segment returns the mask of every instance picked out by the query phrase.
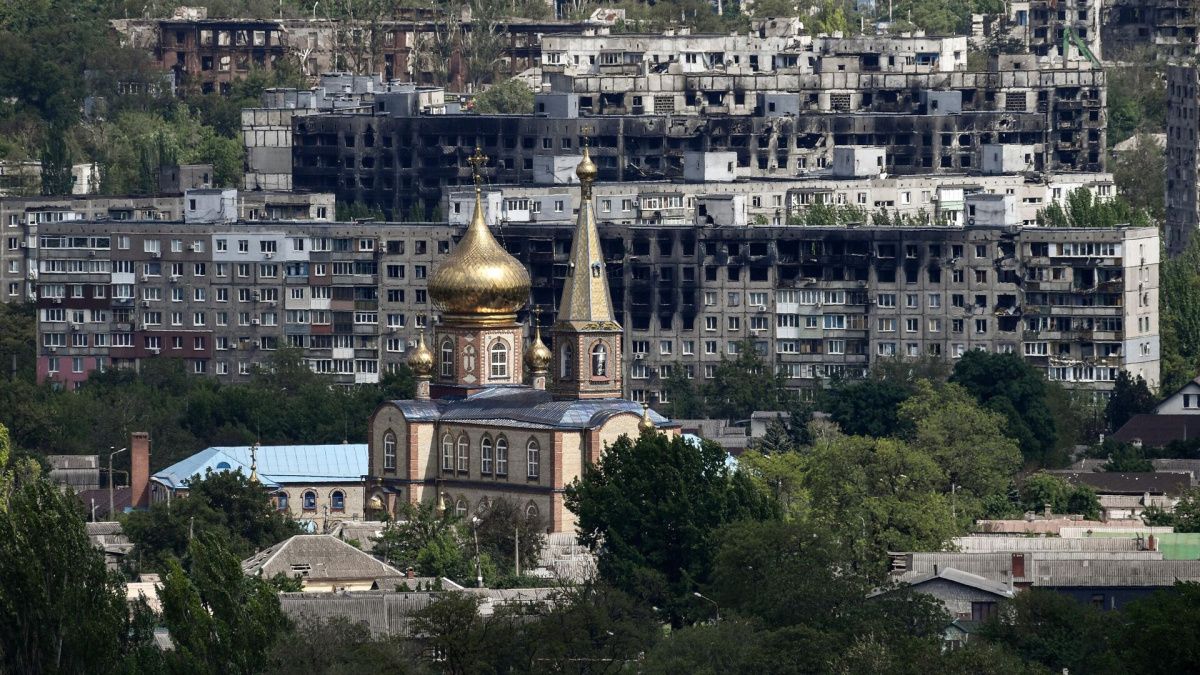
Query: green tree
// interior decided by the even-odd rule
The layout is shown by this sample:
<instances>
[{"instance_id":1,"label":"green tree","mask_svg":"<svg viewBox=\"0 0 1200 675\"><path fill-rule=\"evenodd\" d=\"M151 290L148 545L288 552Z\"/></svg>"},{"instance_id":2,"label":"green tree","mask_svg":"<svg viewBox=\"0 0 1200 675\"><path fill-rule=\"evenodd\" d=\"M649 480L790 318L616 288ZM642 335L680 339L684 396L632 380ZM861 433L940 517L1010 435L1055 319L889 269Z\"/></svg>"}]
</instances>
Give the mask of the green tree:
<instances>
[{"instance_id":1,"label":"green tree","mask_svg":"<svg viewBox=\"0 0 1200 675\"><path fill-rule=\"evenodd\" d=\"M677 625L694 610L691 593L708 580L715 530L725 523L746 519L776 518L778 507L745 476L726 468L726 452L713 442L690 443L682 438L645 432L636 441L622 436L602 454L599 464L585 466L582 476L566 489L566 504L577 516L580 541L597 553L600 577L613 586L662 609Z\"/></svg>"},{"instance_id":2,"label":"green tree","mask_svg":"<svg viewBox=\"0 0 1200 675\"><path fill-rule=\"evenodd\" d=\"M660 404L661 412L674 419L695 419L705 416L705 408L703 398L687 374L687 365L680 363L675 363L671 367L663 385L664 391L667 395L668 402Z\"/></svg>"},{"instance_id":3,"label":"green tree","mask_svg":"<svg viewBox=\"0 0 1200 675\"><path fill-rule=\"evenodd\" d=\"M1027 661L1040 664L1055 672L1104 673L1121 672L1109 640L1113 627L1110 615L1055 591L1034 588L1023 591L1007 601L995 617L981 627L980 636L987 641L1014 651Z\"/></svg>"},{"instance_id":4,"label":"green tree","mask_svg":"<svg viewBox=\"0 0 1200 675\"><path fill-rule=\"evenodd\" d=\"M162 604L162 620L170 633L174 647L168 658L172 671L183 673L236 673L249 675L265 670L273 643L291 627L282 611L278 597L268 581L244 575L237 556L225 548L219 535L207 531L195 537L189 545L190 573L186 573L176 559L169 561L160 596Z\"/></svg>"},{"instance_id":5,"label":"green tree","mask_svg":"<svg viewBox=\"0 0 1200 675\"><path fill-rule=\"evenodd\" d=\"M1172 510L1168 512L1155 507L1149 508L1143 518L1149 525L1173 526L1176 532L1189 533L1200 532L1200 488L1193 488L1182 495Z\"/></svg>"},{"instance_id":6,"label":"green tree","mask_svg":"<svg viewBox=\"0 0 1200 675\"><path fill-rule=\"evenodd\" d=\"M829 529L844 532L864 573L881 577L887 567L887 551L938 550L960 531L953 518L952 501L941 491L947 481L945 473L933 458L900 440L849 436L833 433L816 440L809 457L808 481L814 521Z\"/></svg>"},{"instance_id":7,"label":"green tree","mask_svg":"<svg viewBox=\"0 0 1200 675\"><path fill-rule=\"evenodd\" d=\"M66 139L67 129L56 127L48 130L41 155L41 194L46 195L72 195L73 178L72 173L73 160Z\"/></svg>"},{"instance_id":8,"label":"green tree","mask_svg":"<svg viewBox=\"0 0 1200 675\"><path fill-rule=\"evenodd\" d=\"M768 452L751 449L742 453L738 458L738 471L752 480L761 491L774 496L785 518L790 519L804 518L811 508L806 482L807 478L805 457L797 450L789 450L778 452Z\"/></svg>"},{"instance_id":9,"label":"green tree","mask_svg":"<svg viewBox=\"0 0 1200 675\"><path fill-rule=\"evenodd\" d=\"M374 554L403 570L411 567L424 576L445 577L453 579L465 579L473 576L473 566L462 548L457 528L461 521L449 508L439 515L437 506L431 500L415 505L405 503L398 506L397 519L388 522L380 536L375 541Z\"/></svg>"},{"instance_id":10,"label":"green tree","mask_svg":"<svg viewBox=\"0 0 1200 675\"><path fill-rule=\"evenodd\" d=\"M150 640L141 622L144 607L136 608L131 617L120 576L107 570L102 554L90 544L74 498L43 481L33 481L17 489L11 496L9 508L0 511L0 671L16 673L112 673L137 664L139 652L146 656L140 664L151 666L146 648Z\"/></svg>"},{"instance_id":11,"label":"green tree","mask_svg":"<svg viewBox=\"0 0 1200 675\"><path fill-rule=\"evenodd\" d=\"M549 606L535 608L520 648L530 654L530 660L540 672L621 672L623 665L635 663L639 655L656 643L661 632L660 624L650 607L637 602L626 594L600 583L590 582L575 586L564 587L551 598Z\"/></svg>"},{"instance_id":12,"label":"green tree","mask_svg":"<svg viewBox=\"0 0 1200 675\"><path fill-rule=\"evenodd\" d=\"M960 494L967 499L982 500L990 496L1005 493L1022 461L1018 445L1004 434L1005 419L1000 415L980 407L967 391L956 384L946 384L937 389L928 381L921 381L913 396L901 404L898 415L912 430L907 439L911 446L922 451L935 460L945 473L948 484L942 489L952 491L954 500ZM955 503L960 513L968 510Z\"/></svg>"},{"instance_id":13,"label":"green tree","mask_svg":"<svg viewBox=\"0 0 1200 675\"><path fill-rule=\"evenodd\" d=\"M481 553L487 555L502 576L515 575L516 551L519 543L521 569L528 570L536 566L545 543L545 523L539 514L530 514L517 501L504 497L497 497L490 500L487 506L478 517L473 534L478 536Z\"/></svg>"},{"instance_id":14,"label":"green tree","mask_svg":"<svg viewBox=\"0 0 1200 675\"><path fill-rule=\"evenodd\" d=\"M1060 461L1053 453L1056 446L1057 433L1055 421L1048 409L1046 380L1039 371L1016 354L995 354L981 350L969 350L958 360L950 380L962 386L985 407L1004 416L1007 420L1007 434L1018 442L1026 461L1045 465Z\"/></svg>"},{"instance_id":15,"label":"green tree","mask_svg":"<svg viewBox=\"0 0 1200 675\"><path fill-rule=\"evenodd\" d=\"M1095 228L1111 228L1128 225L1139 226L1148 226L1152 224L1146 211L1132 206L1120 195L1107 200L1101 200L1095 197L1088 188L1078 188L1068 193L1065 208L1056 202L1038 212L1037 219L1039 225L1049 227Z\"/></svg>"},{"instance_id":16,"label":"green tree","mask_svg":"<svg viewBox=\"0 0 1200 675\"><path fill-rule=\"evenodd\" d=\"M708 416L713 418L739 420L748 419L753 411L764 411L779 410L788 405L793 395L786 389L786 378L763 361L752 340L744 340L738 343L736 355L731 359L723 355L715 370L714 377L702 386Z\"/></svg>"},{"instance_id":17,"label":"green tree","mask_svg":"<svg viewBox=\"0 0 1200 675\"><path fill-rule=\"evenodd\" d=\"M1142 449L1126 443L1113 443L1111 451L1106 462L1102 467L1104 471L1115 472L1154 472L1153 462L1146 458L1145 453ZM1107 441L1105 445L1110 445Z\"/></svg>"},{"instance_id":18,"label":"green tree","mask_svg":"<svg viewBox=\"0 0 1200 675\"><path fill-rule=\"evenodd\" d=\"M1048 505L1054 513L1065 514L1078 514L1094 520L1099 517L1099 500L1094 490L1087 486L1075 486L1053 474L1038 472L1026 478L1021 484L1019 490L1021 504L1025 511L1040 512Z\"/></svg>"},{"instance_id":19,"label":"green tree","mask_svg":"<svg viewBox=\"0 0 1200 675\"><path fill-rule=\"evenodd\" d=\"M477 113L484 114L520 114L531 115L534 111L534 92L521 78L509 78L491 86L475 97L474 102L474 108Z\"/></svg>"},{"instance_id":20,"label":"green tree","mask_svg":"<svg viewBox=\"0 0 1200 675\"><path fill-rule=\"evenodd\" d=\"M243 559L260 550L300 532L298 526L274 506L266 489L240 472L208 472L203 477L197 476L188 483L188 495L165 502L157 502L148 510L131 512L124 520L124 530L136 547L135 555L144 569L166 570L168 561L178 558L192 564L190 541L203 533L220 537L231 554Z\"/></svg>"},{"instance_id":21,"label":"green tree","mask_svg":"<svg viewBox=\"0 0 1200 675\"><path fill-rule=\"evenodd\" d=\"M1115 642L1118 653L1122 656L1121 665L1126 673L1153 675L1200 671L1200 650L1194 637L1200 630L1200 584L1193 582L1177 582L1173 587L1159 591L1151 596L1131 602L1122 609L1119 618L1120 625Z\"/></svg>"},{"instance_id":22,"label":"green tree","mask_svg":"<svg viewBox=\"0 0 1200 675\"><path fill-rule=\"evenodd\" d=\"M823 394L822 407L846 434L879 437L888 436L899 432L901 425L897 415L897 407L910 395L910 388L904 384L896 381L871 378L864 380L844 380L837 382Z\"/></svg>"},{"instance_id":23,"label":"green tree","mask_svg":"<svg viewBox=\"0 0 1200 675\"><path fill-rule=\"evenodd\" d=\"M1200 238L1195 238L1181 255L1165 260L1162 265L1159 296L1161 304L1160 321L1162 348L1162 390L1168 392L1177 390L1200 373Z\"/></svg>"},{"instance_id":24,"label":"green tree","mask_svg":"<svg viewBox=\"0 0 1200 675\"><path fill-rule=\"evenodd\" d=\"M1112 392L1105 409L1105 415L1110 431L1116 431L1135 415L1152 412L1157 404L1157 399L1150 390L1142 376L1133 377L1126 370L1121 370L1115 382Z\"/></svg>"},{"instance_id":25,"label":"green tree","mask_svg":"<svg viewBox=\"0 0 1200 675\"><path fill-rule=\"evenodd\" d=\"M516 644L514 627L503 613L497 613L486 619L480 616L479 608L485 598L481 596L459 592L440 593L434 602L414 613L411 619L413 634L421 636L422 652L425 658L435 664L439 672L451 675L464 675L485 672L506 672L512 658L511 646Z\"/></svg>"},{"instance_id":26,"label":"green tree","mask_svg":"<svg viewBox=\"0 0 1200 675\"><path fill-rule=\"evenodd\" d=\"M271 675L293 675L299 672L317 675L333 675L350 672L371 672L404 674L422 672L408 643L402 640L373 637L367 623L354 623L343 617L322 620L306 621L279 638L271 651L269 667L264 671Z\"/></svg>"},{"instance_id":27,"label":"green tree","mask_svg":"<svg viewBox=\"0 0 1200 675\"><path fill-rule=\"evenodd\" d=\"M1145 211L1153 220L1160 222L1165 218L1165 149L1150 133L1140 133L1136 136L1138 145L1135 149L1118 154L1112 164L1112 169L1118 193L1133 209Z\"/></svg>"}]
</instances>

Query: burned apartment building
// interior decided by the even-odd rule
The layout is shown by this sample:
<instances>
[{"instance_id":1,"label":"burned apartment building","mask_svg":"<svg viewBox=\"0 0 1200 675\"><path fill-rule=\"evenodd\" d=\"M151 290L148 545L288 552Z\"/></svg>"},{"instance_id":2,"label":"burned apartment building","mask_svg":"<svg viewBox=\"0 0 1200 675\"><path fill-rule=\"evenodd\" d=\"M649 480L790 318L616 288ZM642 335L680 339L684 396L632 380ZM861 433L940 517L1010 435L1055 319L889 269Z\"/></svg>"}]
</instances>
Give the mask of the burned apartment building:
<instances>
[{"instance_id":1,"label":"burned apartment building","mask_svg":"<svg viewBox=\"0 0 1200 675\"><path fill-rule=\"evenodd\" d=\"M265 20L208 18L206 8L182 7L167 19L117 19L110 22L125 44L145 50L164 71L174 72L179 83L193 84L204 92L228 93L233 82L245 78L253 68L271 68L282 59L292 61L307 77L314 78L324 72L348 70L362 74L379 73L387 80L398 79L465 90L471 79L463 50L472 40L461 36L450 58L419 57L422 49L435 50L433 43L455 33L468 37L471 31L486 27L500 38L495 44L494 62L500 76L514 75L540 63L540 37L549 33L582 31L582 24L572 22L515 20L495 24L472 21L469 11L463 15L437 10L405 9L401 17L357 23L326 18Z\"/></svg>"},{"instance_id":2,"label":"burned apartment building","mask_svg":"<svg viewBox=\"0 0 1200 675\"><path fill-rule=\"evenodd\" d=\"M1187 0L1104 0L1105 13L1101 28L1103 44L1108 58L1118 60L1142 59L1147 54L1166 60L1194 58L1197 53L1198 18L1195 4Z\"/></svg>"},{"instance_id":3,"label":"burned apartment building","mask_svg":"<svg viewBox=\"0 0 1200 675\"><path fill-rule=\"evenodd\" d=\"M800 177L788 178L739 179L735 174L736 155L727 152L707 153L684 152L683 179L600 183L593 186L597 221L624 224L723 224L737 226L839 224L850 222L875 223L886 217L890 224L966 226L971 216L968 201L975 194L995 194L1012 196L1011 224L1036 226L1040 211L1055 203L1065 208L1069 196L1078 189L1087 190L1096 201L1106 201L1117 193L1111 173L1031 173L1032 148L1014 145L983 146L984 162L977 173L890 176L882 171L884 148L849 146L835 149L832 167ZM539 163L546 171L538 171L532 184L486 186L483 197L485 220L493 226L539 223L574 222L579 197L570 154ZM466 225L473 211L474 189L448 190L439 209L453 225Z\"/></svg>"},{"instance_id":4,"label":"burned apartment building","mask_svg":"<svg viewBox=\"0 0 1200 675\"><path fill-rule=\"evenodd\" d=\"M987 26L988 37L1014 41L1025 51L1039 56L1086 59L1102 59L1102 22L1106 0L1013 0L1007 4L1007 14Z\"/></svg>"},{"instance_id":5,"label":"burned apartment building","mask_svg":"<svg viewBox=\"0 0 1200 675\"><path fill-rule=\"evenodd\" d=\"M663 76L609 78L591 75L570 80L591 93L552 91L536 95L536 115L411 114L407 111L337 112L293 118L293 186L336 193L339 200L379 206L390 218L433 218L447 188L468 184L471 176L466 160L475 145L497 159L491 181L508 184L530 183L554 156L572 152L588 141L604 182L682 178L685 152L734 152L739 178L799 177L828 168L837 146L884 146L887 174L902 175L975 172L982 164L984 146L1012 144L1031 148L1030 172L1103 172L1106 131L1104 72L1085 62L1046 66L1032 56L994 58L991 70L885 74L865 72L800 73L798 65L765 75L677 75L665 90L654 89Z\"/></svg>"},{"instance_id":6,"label":"burned apartment building","mask_svg":"<svg viewBox=\"0 0 1200 675\"><path fill-rule=\"evenodd\" d=\"M1154 228L1070 229L1006 227L1010 195L974 196L978 224L965 227L749 227L606 223L599 226L616 316L625 330L626 393L635 399L665 401L664 381L675 366L700 383L747 340L798 390L810 390L834 376L857 376L878 359L930 355L952 360L969 349L1018 353L1068 387L1104 393L1122 368L1157 384L1159 376L1158 302L1158 234ZM442 224L255 222L210 223L61 221L42 225L37 249L38 377L71 386L98 368L137 367L145 358L185 358L191 372L243 380L281 344L301 347L310 366L344 384L372 381L400 365L420 329L436 318L428 296L428 278L455 245L464 228ZM499 239L529 268L533 282L529 306L543 309L543 322L552 322L567 272L572 225L565 222L507 225L496 230Z\"/></svg>"},{"instance_id":7,"label":"burned apartment building","mask_svg":"<svg viewBox=\"0 0 1200 675\"><path fill-rule=\"evenodd\" d=\"M1165 166L1165 201L1164 242L1168 255L1177 256L1186 250L1200 226L1200 97L1200 69L1193 65L1169 65L1167 71L1167 104Z\"/></svg>"}]
</instances>

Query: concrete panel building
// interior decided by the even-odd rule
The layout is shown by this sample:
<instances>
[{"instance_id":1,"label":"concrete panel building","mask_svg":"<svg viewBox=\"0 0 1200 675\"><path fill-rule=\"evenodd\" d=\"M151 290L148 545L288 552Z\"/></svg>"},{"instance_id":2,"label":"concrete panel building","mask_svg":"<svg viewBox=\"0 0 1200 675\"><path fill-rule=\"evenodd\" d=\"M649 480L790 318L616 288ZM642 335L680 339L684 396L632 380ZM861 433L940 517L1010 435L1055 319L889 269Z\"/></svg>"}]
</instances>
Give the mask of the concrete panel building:
<instances>
[{"instance_id":1,"label":"concrete panel building","mask_svg":"<svg viewBox=\"0 0 1200 675\"><path fill-rule=\"evenodd\" d=\"M1074 229L1023 227L877 227L731 226L723 221L708 225L597 222L615 312L626 333L621 348L625 394L635 400L662 400L668 369L683 366L697 381L712 376L719 361L747 340L800 391L837 375L857 376L881 357L933 355L952 360L969 349L1017 353L1068 387L1106 393L1122 368L1154 385L1159 381L1159 238L1154 228ZM42 225L37 249L38 367L41 378L71 386L96 368L135 367L146 358L183 357L192 371L238 382L282 343L301 347L310 366L342 383L370 382L402 363L420 331L437 313L429 301L428 280L435 265L453 250L463 227L443 224L260 222L219 223L62 221ZM497 238L527 267L533 281L529 301L552 323L569 265L571 224L530 222L497 226Z\"/></svg>"},{"instance_id":2,"label":"concrete panel building","mask_svg":"<svg viewBox=\"0 0 1200 675\"><path fill-rule=\"evenodd\" d=\"M1178 255L1186 249L1200 226L1200 132L1200 120L1197 116L1200 105L1200 70L1194 66L1170 65L1167 70L1167 116L1165 201L1166 214L1164 226L1165 244L1169 255Z\"/></svg>"}]
</instances>

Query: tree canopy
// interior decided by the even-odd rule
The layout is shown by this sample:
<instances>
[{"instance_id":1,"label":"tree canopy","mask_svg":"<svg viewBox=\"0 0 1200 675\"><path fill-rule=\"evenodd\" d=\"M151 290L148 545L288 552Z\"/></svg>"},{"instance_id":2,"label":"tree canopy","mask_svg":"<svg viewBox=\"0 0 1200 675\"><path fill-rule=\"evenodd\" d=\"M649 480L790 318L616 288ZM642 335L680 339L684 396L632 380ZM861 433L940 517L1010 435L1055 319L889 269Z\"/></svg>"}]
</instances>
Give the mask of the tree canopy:
<instances>
[{"instance_id":1,"label":"tree canopy","mask_svg":"<svg viewBox=\"0 0 1200 675\"><path fill-rule=\"evenodd\" d=\"M694 444L678 436L670 438L663 434L645 433L635 440L623 437L607 448L597 465L585 466L582 476L567 488L566 504L577 515L580 540L597 553L600 578L633 596L663 609L676 624L695 610L691 594L709 579L715 531L723 524L745 519L767 519L777 517L775 504L741 473L728 471L725 451L710 441Z\"/></svg>"},{"instance_id":2,"label":"tree canopy","mask_svg":"<svg viewBox=\"0 0 1200 675\"><path fill-rule=\"evenodd\" d=\"M960 358L954 368L951 381L962 386L985 407L1004 416L1006 420L1006 434L1018 442L1026 460L1046 466L1061 462L1060 458L1054 456L1058 429L1047 405L1047 382L1041 372L1015 354L996 354L979 350L969 350Z\"/></svg>"}]
</instances>

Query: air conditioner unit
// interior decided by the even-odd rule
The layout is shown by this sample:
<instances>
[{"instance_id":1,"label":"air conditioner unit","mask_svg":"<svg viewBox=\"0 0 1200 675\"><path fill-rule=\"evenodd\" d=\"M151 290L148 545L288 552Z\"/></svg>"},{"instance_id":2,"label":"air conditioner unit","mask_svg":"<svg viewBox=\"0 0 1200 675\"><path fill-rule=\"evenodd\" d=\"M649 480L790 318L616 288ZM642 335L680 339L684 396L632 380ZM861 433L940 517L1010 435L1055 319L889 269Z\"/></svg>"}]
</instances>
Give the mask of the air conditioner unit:
<instances>
[{"instance_id":1,"label":"air conditioner unit","mask_svg":"<svg viewBox=\"0 0 1200 675\"><path fill-rule=\"evenodd\" d=\"M170 279L171 283L179 283L180 279L180 275L175 274L171 274Z\"/></svg>"},{"instance_id":2,"label":"air conditioner unit","mask_svg":"<svg viewBox=\"0 0 1200 675\"><path fill-rule=\"evenodd\" d=\"M27 249L28 247L28 243L24 241L21 241L17 246L21 249Z\"/></svg>"},{"instance_id":3,"label":"air conditioner unit","mask_svg":"<svg viewBox=\"0 0 1200 675\"><path fill-rule=\"evenodd\" d=\"M275 307L277 303L273 300L269 301L267 301L267 305L271 307Z\"/></svg>"},{"instance_id":4,"label":"air conditioner unit","mask_svg":"<svg viewBox=\"0 0 1200 675\"><path fill-rule=\"evenodd\" d=\"M274 255L275 254L271 252L267 252L264 256L267 260L273 259Z\"/></svg>"},{"instance_id":5,"label":"air conditioner unit","mask_svg":"<svg viewBox=\"0 0 1200 675\"><path fill-rule=\"evenodd\" d=\"M71 323L69 329L73 332L77 332L81 328L80 324L76 323Z\"/></svg>"},{"instance_id":6,"label":"air conditioner unit","mask_svg":"<svg viewBox=\"0 0 1200 675\"><path fill-rule=\"evenodd\" d=\"M256 340L253 343L253 348L257 349L260 348L260 341Z\"/></svg>"},{"instance_id":7,"label":"air conditioner unit","mask_svg":"<svg viewBox=\"0 0 1200 675\"><path fill-rule=\"evenodd\" d=\"M57 353L57 347L55 346L49 346L48 349L49 353L53 354Z\"/></svg>"},{"instance_id":8,"label":"air conditioner unit","mask_svg":"<svg viewBox=\"0 0 1200 675\"><path fill-rule=\"evenodd\" d=\"M150 302L147 300L142 300L140 305L144 308L148 308L150 306Z\"/></svg>"},{"instance_id":9,"label":"air conditioner unit","mask_svg":"<svg viewBox=\"0 0 1200 675\"><path fill-rule=\"evenodd\" d=\"M188 251L192 252L196 252L197 248L195 244L189 244L187 247Z\"/></svg>"},{"instance_id":10,"label":"air conditioner unit","mask_svg":"<svg viewBox=\"0 0 1200 675\"><path fill-rule=\"evenodd\" d=\"M94 250L89 250L88 253L88 257L96 257L96 251Z\"/></svg>"},{"instance_id":11,"label":"air conditioner unit","mask_svg":"<svg viewBox=\"0 0 1200 675\"><path fill-rule=\"evenodd\" d=\"M53 298L52 300L53 304L62 304L62 298Z\"/></svg>"},{"instance_id":12,"label":"air conditioner unit","mask_svg":"<svg viewBox=\"0 0 1200 675\"><path fill-rule=\"evenodd\" d=\"M635 354L634 355L634 359L637 360L644 360L646 354L642 353L637 353Z\"/></svg>"},{"instance_id":13,"label":"air conditioner unit","mask_svg":"<svg viewBox=\"0 0 1200 675\"><path fill-rule=\"evenodd\" d=\"M251 320L251 324L256 326L260 325L260 319L256 318L255 318Z\"/></svg>"},{"instance_id":14,"label":"air conditioner unit","mask_svg":"<svg viewBox=\"0 0 1200 675\"><path fill-rule=\"evenodd\" d=\"M161 258L161 252L159 251L153 251L151 252L150 253L150 257L156 259Z\"/></svg>"}]
</instances>

